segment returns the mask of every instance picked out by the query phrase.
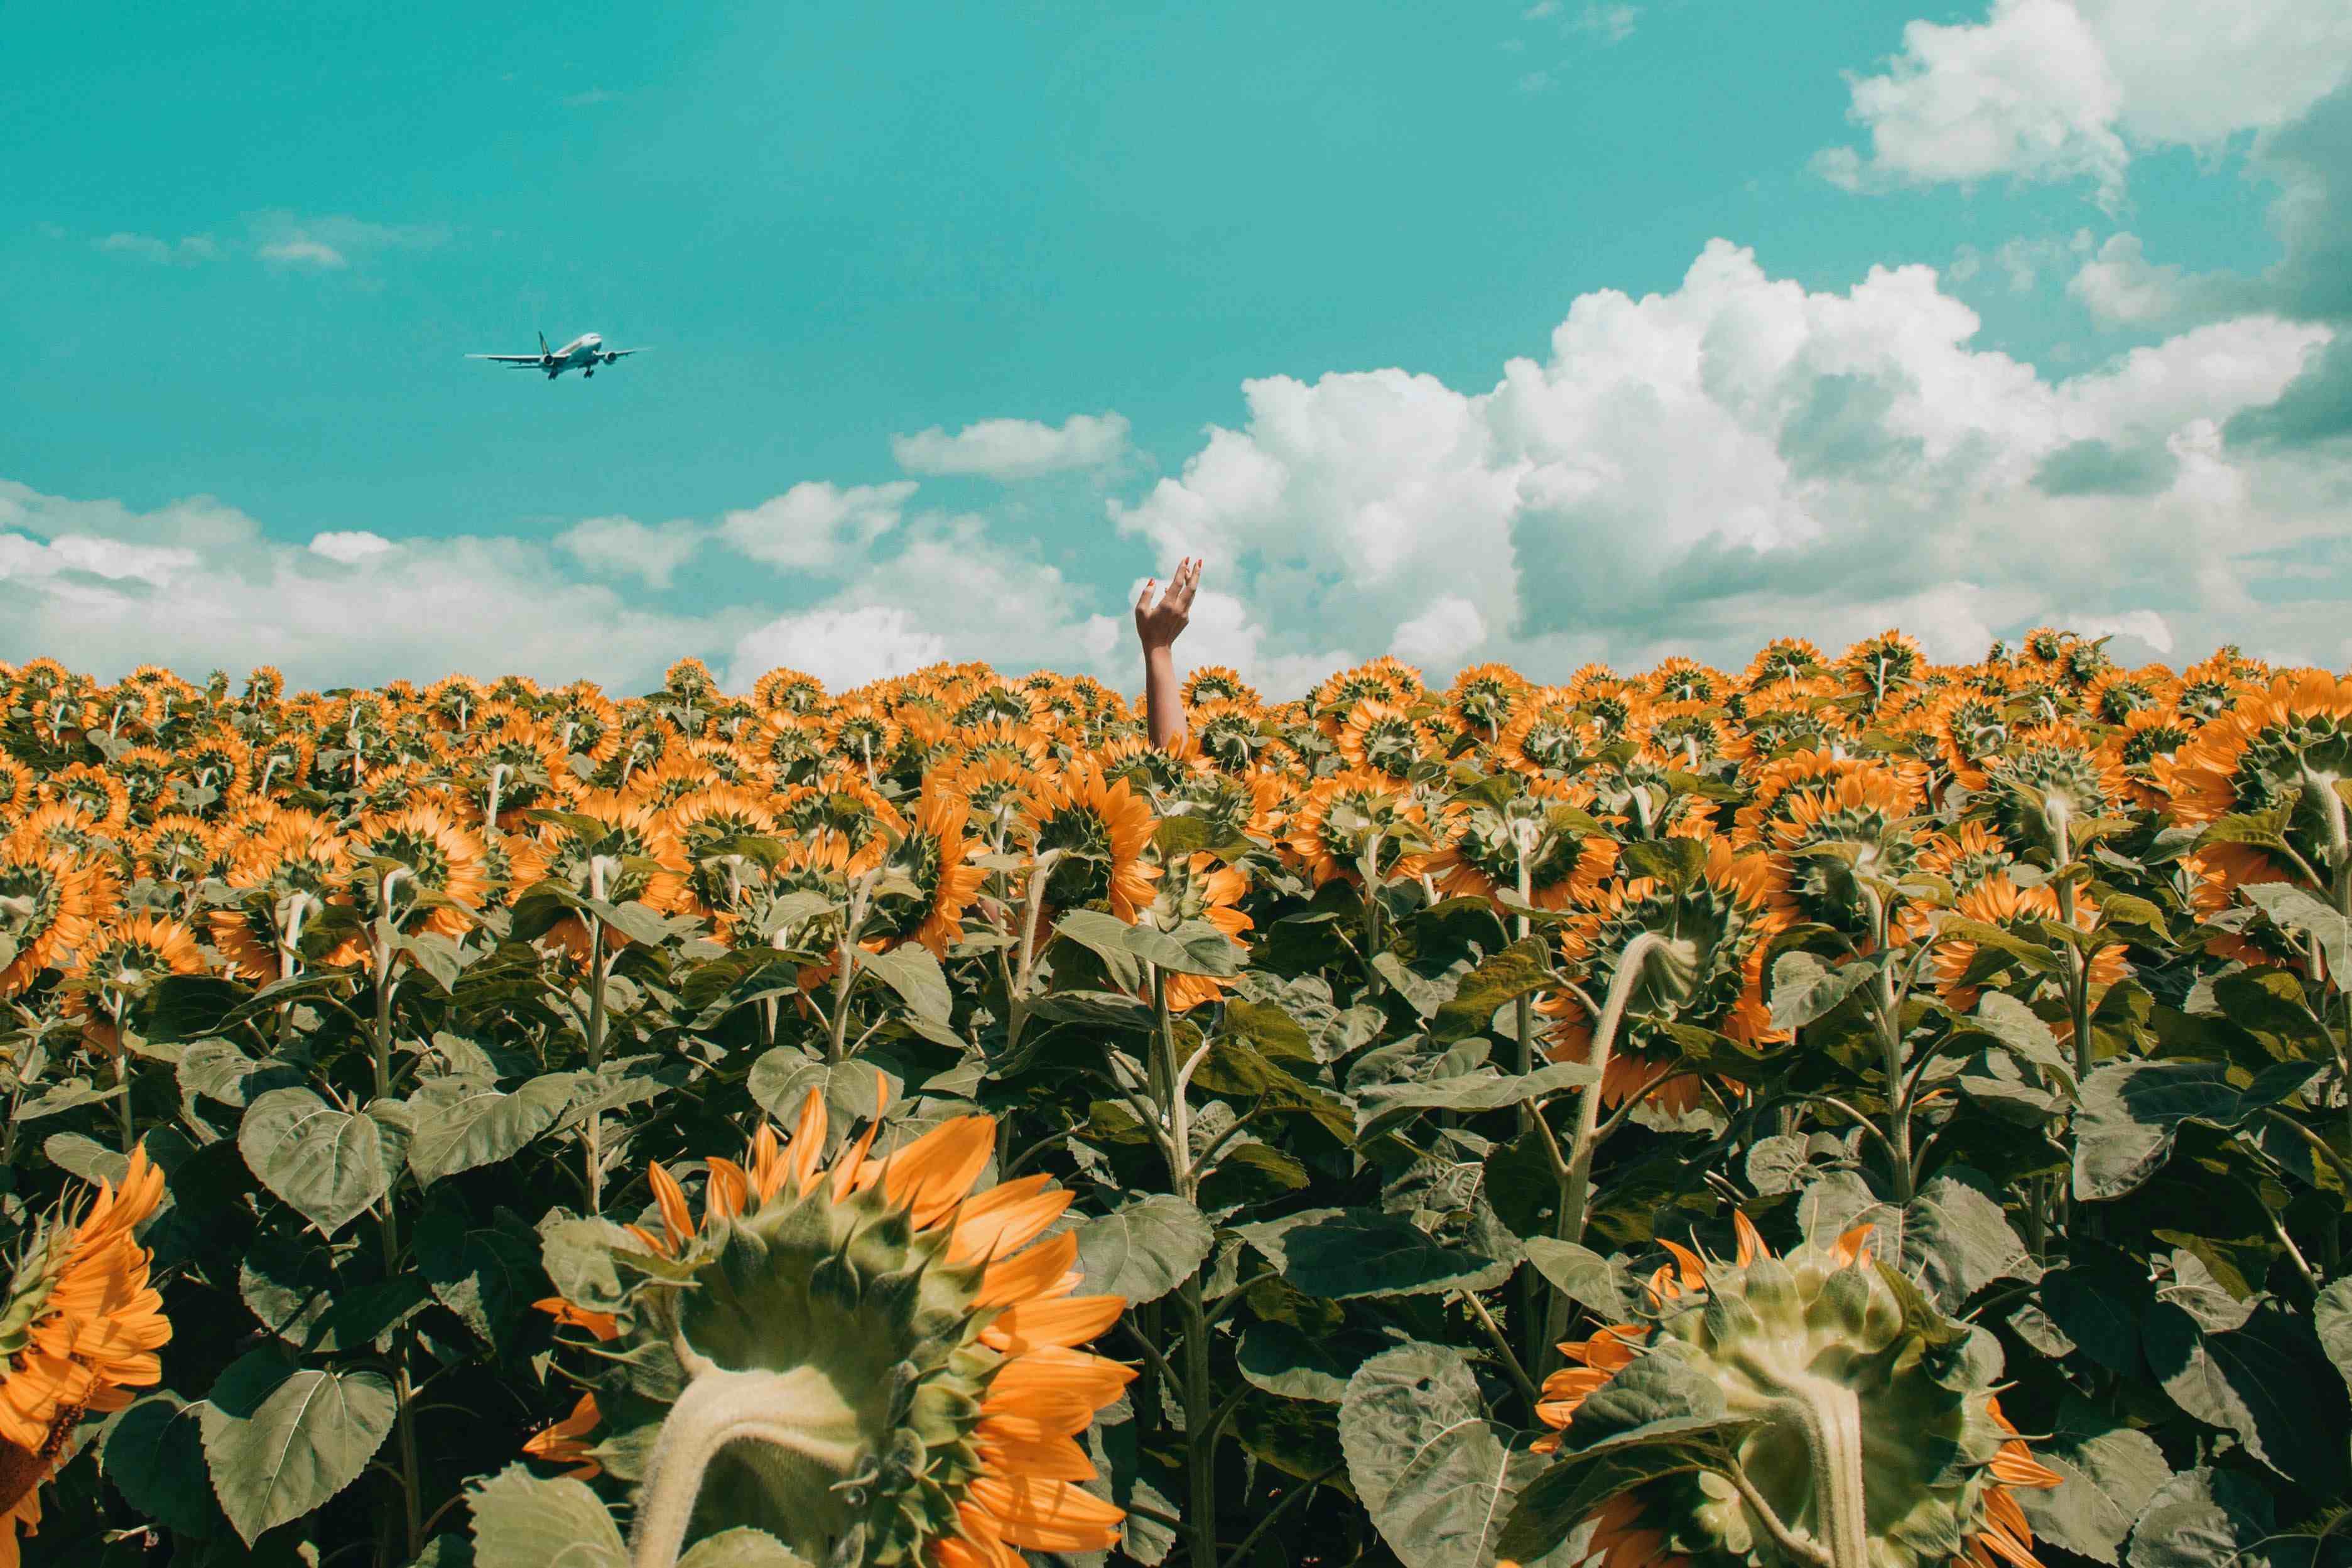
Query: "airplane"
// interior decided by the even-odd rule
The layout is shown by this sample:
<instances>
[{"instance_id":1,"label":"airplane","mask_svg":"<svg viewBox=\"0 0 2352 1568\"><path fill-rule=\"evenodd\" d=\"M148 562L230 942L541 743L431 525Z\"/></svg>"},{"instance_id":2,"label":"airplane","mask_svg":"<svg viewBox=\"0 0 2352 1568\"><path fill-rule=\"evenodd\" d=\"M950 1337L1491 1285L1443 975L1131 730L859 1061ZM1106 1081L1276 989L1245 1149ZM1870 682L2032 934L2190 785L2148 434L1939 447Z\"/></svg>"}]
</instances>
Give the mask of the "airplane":
<instances>
[{"instance_id":1,"label":"airplane","mask_svg":"<svg viewBox=\"0 0 2352 1568\"><path fill-rule=\"evenodd\" d=\"M567 370L580 369L584 378L593 377L598 365L610 365L625 354L645 351L642 348L606 350L599 334L593 332L585 333L559 349L549 349L543 331L539 334L541 352L535 355L469 354L468 358L495 361L516 368L541 369L551 381Z\"/></svg>"}]
</instances>

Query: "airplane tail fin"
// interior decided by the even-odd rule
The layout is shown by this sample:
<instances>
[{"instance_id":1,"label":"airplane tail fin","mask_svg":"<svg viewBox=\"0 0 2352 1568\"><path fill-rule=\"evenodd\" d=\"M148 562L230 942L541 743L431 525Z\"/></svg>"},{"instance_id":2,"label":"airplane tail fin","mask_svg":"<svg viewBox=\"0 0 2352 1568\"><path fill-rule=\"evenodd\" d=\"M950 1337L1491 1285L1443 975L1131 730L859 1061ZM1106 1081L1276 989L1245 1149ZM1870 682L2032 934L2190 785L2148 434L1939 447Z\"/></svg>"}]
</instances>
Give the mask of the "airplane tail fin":
<instances>
[{"instance_id":1,"label":"airplane tail fin","mask_svg":"<svg viewBox=\"0 0 2352 1568\"><path fill-rule=\"evenodd\" d=\"M541 348L543 357L551 353L542 329L538 334Z\"/></svg>"}]
</instances>

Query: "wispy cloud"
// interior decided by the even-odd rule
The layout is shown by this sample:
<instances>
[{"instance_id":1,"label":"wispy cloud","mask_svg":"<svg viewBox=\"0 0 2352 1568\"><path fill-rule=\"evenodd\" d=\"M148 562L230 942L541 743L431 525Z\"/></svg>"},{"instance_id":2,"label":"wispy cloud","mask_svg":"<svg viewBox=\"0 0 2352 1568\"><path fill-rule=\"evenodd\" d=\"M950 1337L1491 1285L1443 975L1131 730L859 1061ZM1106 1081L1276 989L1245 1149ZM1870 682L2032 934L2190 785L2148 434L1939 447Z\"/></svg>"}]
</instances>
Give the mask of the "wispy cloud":
<instances>
[{"instance_id":1,"label":"wispy cloud","mask_svg":"<svg viewBox=\"0 0 2352 1568\"><path fill-rule=\"evenodd\" d=\"M891 444L895 458L906 471L931 475L978 475L1008 481L1073 469L1105 466L1116 463L1125 453L1129 422L1113 411L1099 415L1074 414L1058 428L1034 421L1004 418L986 420L967 426L952 436L936 426L912 435L894 434Z\"/></svg>"},{"instance_id":2,"label":"wispy cloud","mask_svg":"<svg viewBox=\"0 0 2352 1568\"><path fill-rule=\"evenodd\" d=\"M335 271L347 269L374 254L392 249L427 249L446 242L448 230L439 225L388 225L366 221L346 214L304 216L287 210L271 210L247 214L247 223L259 259L273 267Z\"/></svg>"},{"instance_id":3,"label":"wispy cloud","mask_svg":"<svg viewBox=\"0 0 2352 1568\"><path fill-rule=\"evenodd\" d=\"M563 107L572 109L586 108L615 100L624 96L621 92L598 86L564 96L559 100Z\"/></svg>"},{"instance_id":4,"label":"wispy cloud","mask_svg":"<svg viewBox=\"0 0 2352 1568\"><path fill-rule=\"evenodd\" d=\"M188 235L173 241L134 232L118 231L92 242L100 251L137 257L159 265L192 266L216 257L220 246L207 235Z\"/></svg>"},{"instance_id":5,"label":"wispy cloud","mask_svg":"<svg viewBox=\"0 0 2352 1568\"><path fill-rule=\"evenodd\" d=\"M1587 4L1566 26L1570 31L1594 35L1610 44L1621 42L1633 32L1639 15L1639 8L1630 4Z\"/></svg>"}]
</instances>

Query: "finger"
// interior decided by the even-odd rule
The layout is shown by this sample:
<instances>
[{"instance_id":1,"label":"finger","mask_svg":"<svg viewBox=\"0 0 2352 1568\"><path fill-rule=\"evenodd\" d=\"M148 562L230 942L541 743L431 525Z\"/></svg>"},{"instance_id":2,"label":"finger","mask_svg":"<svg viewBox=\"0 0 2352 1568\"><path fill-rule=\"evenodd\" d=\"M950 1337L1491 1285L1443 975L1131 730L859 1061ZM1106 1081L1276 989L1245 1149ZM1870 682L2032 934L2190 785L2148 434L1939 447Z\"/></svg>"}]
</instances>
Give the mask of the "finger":
<instances>
[{"instance_id":1,"label":"finger","mask_svg":"<svg viewBox=\"0 0 2352 1568\"><path fill-rule=\"evenodd\" d=\"M1139 613L1144 612L1150 607L1156 579L1148 579L1142 589L1135 607Z\"/></svg>"}]
</instances>

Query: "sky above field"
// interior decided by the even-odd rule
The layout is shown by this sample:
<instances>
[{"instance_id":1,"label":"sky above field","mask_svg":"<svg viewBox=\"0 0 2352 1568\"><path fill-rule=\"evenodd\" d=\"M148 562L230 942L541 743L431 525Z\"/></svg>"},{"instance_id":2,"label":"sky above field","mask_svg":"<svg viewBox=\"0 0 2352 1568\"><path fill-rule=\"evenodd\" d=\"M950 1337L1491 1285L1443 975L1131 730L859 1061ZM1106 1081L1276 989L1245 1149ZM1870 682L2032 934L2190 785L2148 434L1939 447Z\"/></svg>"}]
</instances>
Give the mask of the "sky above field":
<instances>
[{"instance_id":1,"label":"sky above field","mask_svg":"<svg viewBox=\"0 0 2352 1568\"><path fill-rule=\"evenodd\" d=\"M641 691L688 653L739 686L782 664L845 685L950 657L1137 680L1127 604L1187 553L1209 561L1183 663L1230 662L1284 695L1341 664L1394 652L1438 678L1487 658L1554 680L1591 658L1636 668L1675 651L1735 665L1776 633L1843 643L1897 624L1953 661L2044 621L2115 636L2123 657L2189 663L2226 639L2280 662L2352 663L2352 7L2305 0L1965 0L1956 8L1703 0L966 5L91 4L15 16L0 133L0 660L48 654L110 678L148 661L190 674L274 663L308 686L515 672ZM539 331L652 348L585 382L463 359L533 348Z\"/></svg>"}]
</instances>

